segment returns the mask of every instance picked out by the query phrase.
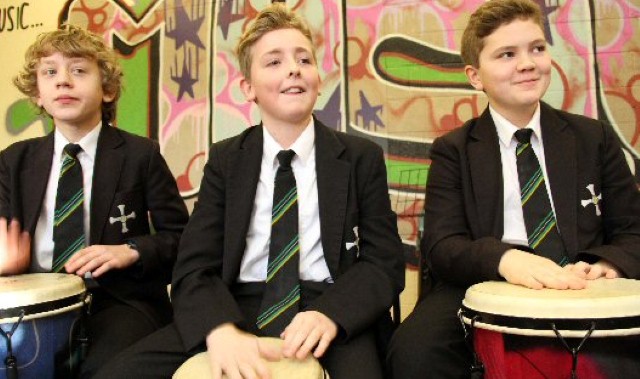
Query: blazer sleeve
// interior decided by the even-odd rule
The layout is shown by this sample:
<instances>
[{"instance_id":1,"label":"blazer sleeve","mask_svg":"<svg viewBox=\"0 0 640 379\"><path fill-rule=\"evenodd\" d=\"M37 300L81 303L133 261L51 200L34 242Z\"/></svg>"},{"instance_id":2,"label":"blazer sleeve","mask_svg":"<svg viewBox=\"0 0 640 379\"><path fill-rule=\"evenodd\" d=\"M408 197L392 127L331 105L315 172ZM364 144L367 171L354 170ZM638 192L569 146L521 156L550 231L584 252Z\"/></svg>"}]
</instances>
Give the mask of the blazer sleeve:
<instances>
[{"instance_id":1,"label":"blazer sleeve","mask_svg":"<svg viewBox=\"0 0 640 379\"><path fill-rule=\"evenodd\" d=\"M421 245L421 251L425 256L428 267L436 278L464 287L487 280L501 280L497 268L502 255L513 246L502 242L498 237L485 235L474 236L471 225L474 221L469 213L473 208L473 197L467 159L464 153L464 143L445 137L434 140L431 150L431 164L428 179L425 202L424 235Z\"/></svg>"},{"instance_id":2,"label":"blazer sleeve","mask_svg":"<svg viewBox=\"0 0 640 379\"><path fill-rule=\"evenodd\" d=\"M243 320L243 316L234 298L222 279L225 221L225 181L219 148L215 143L211 148L208 161L204 169L204 173L197 202L181 239L178 258L174 269L172 285L172 300L175 322L187 351L192 350L203 342L211 330L224 323L238 323Z\"/></svg>"},{"instance_id":3,"label":"blazer sleeve","mask_svg":"<svg viewBox=\"0 0 640 379\"><path fill-rule=\"evenodd\" d=\"M636 182L631 173L622 151L618 137L612 128L608 124L600 123L603 137L603 142L601 150L601 166L600 175L602 200L600 204L602 213L602 226L604 237L602 244L586 248L578 252L578 259L593 262L602 259L609 261L622 271L625 277L635 279L640 279L640 193Z\"/></svg>"},{"instance_id":4,"label":"blazer sleeve","mask_svg":"<svg viewBox=\"0 0 640 379\"><path fill-rule=\"evenodd\" d=\"M404 288L404 261L402 244L398 235L396 214L391 210L388 190L386 170L382 150L376 145L366 151L365 157L356 164L352 173L355 177L357 195L350 197L357 200L357 222L359 238L359 256L355 262L344 270L331 286L315 300L311 308L324 314L339 325L344 333L342 338L347 339L373 326L383 315L388 313L393 301ZM343 245L342 254L354 254L345 250Z\"/></svg>"},{"instance_id":5,"label":"blazer sleeve","mask_svg":"<svg viewBox=\"0 0 640 379\"><path fill-rule=\"evenodd\" d=\"M9 183L11 183L10 176L10 171L6 161L6 152L3 150L0 154L0 217L6 218L10 217L10 192Z\"/></svg>"},{"instance_id":6,"label":"blazer sleeve","mask_svg":"<svg viewBox=\"0 0 640 379\"><path fill-rule=\"evenodd\" d=\"M181 234L188 220L189 215L183 200L180 195L176 182L165 160L161 155L158 144L154 142L149 155L144 184L144 194L149 216L153 230L151 234L139 236L133 238L139 252L142 269L142 279L146 278L162 276L169 282L171 277L171 271L176 258L178 245Z\"/></svg>"}]
</instances>

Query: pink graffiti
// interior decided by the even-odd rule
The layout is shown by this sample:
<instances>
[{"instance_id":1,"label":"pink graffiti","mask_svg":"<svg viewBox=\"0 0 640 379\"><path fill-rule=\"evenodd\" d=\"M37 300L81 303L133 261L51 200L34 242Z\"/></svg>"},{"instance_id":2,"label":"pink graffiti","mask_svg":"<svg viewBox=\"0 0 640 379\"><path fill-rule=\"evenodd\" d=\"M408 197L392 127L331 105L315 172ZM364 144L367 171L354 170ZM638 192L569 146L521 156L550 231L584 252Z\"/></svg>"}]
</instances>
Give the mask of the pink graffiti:
<instances>
[{"instance_id":1,"label":"pink graffiti","mask_svg":"<svg viewBox=\"0 0 640 379\"><path fill-rule=\"evenodd\" d=\"M194 110L199 110L206 109L207 105L206 99L195 99L187 101L186 100L178 101L176 95L166 86L162 86L162 92L169 105L169 113L164 124L161 128L161 141L165 141L179 128L179 123L175 123L176 119L185 114L198 114L202 112L197 112Z\"/></svg>"}]
</instances>

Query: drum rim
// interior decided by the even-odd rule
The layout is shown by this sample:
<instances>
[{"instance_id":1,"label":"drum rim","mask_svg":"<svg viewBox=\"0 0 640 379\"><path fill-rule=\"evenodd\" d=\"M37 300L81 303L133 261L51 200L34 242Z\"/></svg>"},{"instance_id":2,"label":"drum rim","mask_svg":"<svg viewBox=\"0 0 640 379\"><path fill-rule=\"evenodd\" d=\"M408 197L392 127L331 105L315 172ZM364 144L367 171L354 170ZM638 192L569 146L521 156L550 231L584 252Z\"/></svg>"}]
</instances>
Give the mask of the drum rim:
<instances>
[{"instance_id":1,"label":"drum rim","mask_svg":"<svg viewBox=\"0 0 640 379\"><path fill-rule=\"evenodd\" d=\"M45 313L56 310L57 309L68 308L80 303L80 306L85 301L86 293L84 292L79 294L74 295L54 300L28 305L10 308L0 309L0 323L8 321L4 319L18 319L24 310L24 317Z\"/></svg>"},{"instance_id":2,"label":"drum rim","mask_svg":"<svg viewBox=\"0 0 640 379\"><path fill-rule=\"evenodd\" d=\"M569 337L583 337L595 321L596 327L590 336L597 337L604 337L634 335L640 334L640 315L632 316L594 318L590 317L574 318L542 317L529 317L504 315L483 311L479 311L462 305L459 311L459 316L464 323L469 325L473 324L478 328L503 332L511 334L537 336L555 336L551 323L555 324L556 329L563 335Z\"/></svg>"}]
</instances>

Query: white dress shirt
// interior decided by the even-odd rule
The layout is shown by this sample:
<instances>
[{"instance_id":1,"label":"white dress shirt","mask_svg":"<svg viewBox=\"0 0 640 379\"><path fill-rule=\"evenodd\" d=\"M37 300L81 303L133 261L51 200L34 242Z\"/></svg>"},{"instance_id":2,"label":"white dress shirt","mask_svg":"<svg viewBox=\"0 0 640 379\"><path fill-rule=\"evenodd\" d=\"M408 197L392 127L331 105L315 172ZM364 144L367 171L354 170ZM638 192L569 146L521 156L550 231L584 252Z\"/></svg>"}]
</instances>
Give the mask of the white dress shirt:
<instances>
[{"instance_id":1,"label":"white dress shirt","mask_svg":"<svg viewBox=\"0 0 640 379\"><path fill-rule=\"evenodd\" d=\"M514 134L519 129L491 107L489 107L490 112L496 126L499 139L501 157L504 192L503 204L504 210L504 233L501 241L507 243L528 246L528 238L522 210L520 186L518 176L516 156L517 141ZM540 125L540 105L525 128L533 129L531 140L531 146L537 157L543 173L548 194L550 194L550 186L546 168L543 143ZM549 196L551 207L555 214L553 199Z\"/></svg>"},{"instance_id":2,"label":"white dress shirt","mask_svg":"<svg viewBox=\"0 0 640 379\"><path fill-rule=\"evenodd\" d=\"M47 187L42 205L33 240L35 256L31 263L30 272L46 272L51 271L54 247L53 234L53 222L55 210L55 204L63 150L69 142L56 128L54 132L54 152ZM85 246L89 245L90 209L93 172L98 140L102 124L101 122L90 132L77 142L83 149L77 156L81 164L83 175L84 199L84 218Z\"/></svg>"},{"instance_id":3,"label":"white dress shirt","mask_svg":"<svg viewBox=\"0 0 640 379\"><path fill-rule=\"evenodd\" d=\"M315 132L312 120L295 142L289 147L296 152L291 164L296 181L298 196L298 218L300 253L300 279L319 282L332 280L324 256L321 240L319 208L316 169L315 142ZM240 269L239 282L261 282L266 280L271 229L271 218L275 176L279 165L276 154L283 149L269 133L267 129L263 127L263 153L260 174L249 227L246 239L246 247Z\"/></svg>"}]
</instances>

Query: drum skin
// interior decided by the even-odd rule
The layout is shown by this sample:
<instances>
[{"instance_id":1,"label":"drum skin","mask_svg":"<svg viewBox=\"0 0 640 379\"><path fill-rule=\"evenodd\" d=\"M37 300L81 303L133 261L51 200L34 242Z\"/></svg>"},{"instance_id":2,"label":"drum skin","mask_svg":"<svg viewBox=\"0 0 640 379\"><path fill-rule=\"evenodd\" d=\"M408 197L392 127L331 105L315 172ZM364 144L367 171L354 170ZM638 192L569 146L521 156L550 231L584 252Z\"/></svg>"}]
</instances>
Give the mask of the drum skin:
<instances>
[{"instance_id":1,"label":"drum skin","mask_svg":"<svg viewBox=\"0 0 640 379\"><path fill-rule=\"evenodd\" d=\"M69 378L79 363L78 351L71 346L77 329L84 304L85 287L82 279L72 274L28 274L0 278L0 327L6 333L13 331L10 339L13 355L17 361L17 371L19 379L30 378L46 379L51 378ZM5 379L9 373L5 365L5 360L9 354L7 339L4 335L0 337L0 379ZM18 322L24 312L22 319Z\"/></svg>"},{"instance_id":2,"label":"drum skin","mask_svg":"<svg viewBox=\"0 0 640 379\"><path fill-rule=\"evenodd\" d=\"M276 362L267 362L267 366L270 371L272 379L328 379L329 375L325 373L318 361L314 357L310 357L305 360L301 361L286 358ZM195 355L186 361L173 375L173 379L191 379L195 378L204 379L212 378L208 355L206 351ZM262 339L274 344L281 345L281 340L274 338L263 337ZM223 379L227 379L227 375L223 375Z\"/></svg>"},{"instance_id":3,"label":"drum skin","mask_svg":"<svg viewBox=\"0 0 640 379\"><path fill-rule=\"evenodd\" d=\"M459 316L473 336L473 346L485 369L485 378L559 378L570 378L574 367L572 354L568 349L578 349L575 373L579 379L629 378L640 377L640 361L638 353L640 349L640 281L626 279L600 279L589 282L585 290L534 290L502 282L485 282L470 287L465 296Z\"/></svg>"}]
</instances>

